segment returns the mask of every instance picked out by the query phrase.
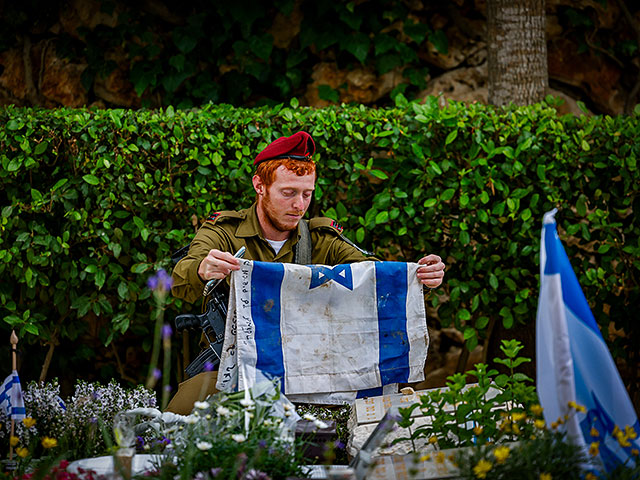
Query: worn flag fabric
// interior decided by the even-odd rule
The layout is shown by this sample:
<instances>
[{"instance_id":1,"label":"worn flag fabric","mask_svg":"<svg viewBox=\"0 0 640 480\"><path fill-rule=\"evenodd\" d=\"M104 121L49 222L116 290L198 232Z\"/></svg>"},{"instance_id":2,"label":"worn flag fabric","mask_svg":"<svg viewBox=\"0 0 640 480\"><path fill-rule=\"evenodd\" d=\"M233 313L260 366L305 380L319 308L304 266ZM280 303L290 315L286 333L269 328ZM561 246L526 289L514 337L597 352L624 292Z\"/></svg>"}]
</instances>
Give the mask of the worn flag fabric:
<instances>
[{"instance_id":1,"label":"worn flag fabric","mask_svg":"<svg viewBox=\"0 0 640 480\"><path fill-rule=\"evenodd\" d=\"M0 406L7 416L15 420L21 420L25 418L25 410L23 397L19 377L17 371L15 369L4 381L0 389Z\"/></svg>"},{"instance_id":2,"label":"worn flag fabric","mask_svg":"<svg viewBox=\"0 0 640 480\"><path fill-rule=\"evenodd\" d=\"M424 379L423 369L427 354L428 338L422 286L415 275L419 264L395 262L364 262L333 266L271 263L243 260L239 270L232 273L230 298L223 351L217 387L226 391L244 388L245 380L251 385L252 379L243 379L237 364L247 365L249 371L259 370L268 375L281 378L283 392L291 399L331 403L354 399L358 391L362 395L377 395L390 392L383 387L403 382L415 382Z\"/></svg>"},{"instance_id":3,"label":"worn flag fabric","mask_svg":"<svg viewBox=\"0 0 640 480\"><path fill-rule=\"evenodd\" d=\"M632 466L634 462L631 450L640 448L635 434L640 434L640 427L635 411L606 344L570 264L557 232L554 210L544 215L540 254L540 291L537 315L536 336L537 388L546 421L549 425L568 414L568 420L562 426L571 440L586 449L594 442L598 442L599 455L604 467L609 471L622 462L629 461ZM586 412L576 412L575 404L586 407Z\"/></svg>"}]
</instances>

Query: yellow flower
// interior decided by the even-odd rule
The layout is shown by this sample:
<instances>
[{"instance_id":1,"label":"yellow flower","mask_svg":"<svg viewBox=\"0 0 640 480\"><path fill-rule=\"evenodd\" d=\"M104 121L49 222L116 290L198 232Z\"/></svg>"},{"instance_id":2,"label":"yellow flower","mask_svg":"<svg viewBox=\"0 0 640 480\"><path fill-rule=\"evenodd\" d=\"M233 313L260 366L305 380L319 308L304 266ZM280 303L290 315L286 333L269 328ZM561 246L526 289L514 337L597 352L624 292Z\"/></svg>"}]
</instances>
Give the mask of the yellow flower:
<instances>
[{"instance_id":1,"label":"yellow flower","mask_svg":"<svg viewBox=\"0 0 640 480\"><path fill-rule=\"evenodd\" d=\"M589 453L593 456L595 456L599 455L599 443L601 442L592 442L590 445L589 449Z\"/></svg>"},{"instance_id":2,"label":"yellow flower","mask_svg":"<svg viewBox=\"0 0 640 480\"><path fill-rule=\"evenodd\" d=\"M27 448L23 447L19 447L16 449L16 453L19 457L24 458L28 455L29 452Z\"/></svg>"},{"instance_id":3,"label":"yellow flower","mask_svg":"<svg viewBox=\"0 0 640 480\"><path fill-rule=\"evenodd\" d=\"M418 459L422 462L423 462L431 460L431 455L429 454L424 454Z\"/></svg>"},{"instance_id":4,"label":"yellow flower","mask_svg":"<svg viewBox=\"0 0 640 480\"><path fill-rule=\"evenodd\" d=\"M512 416L513 420L517 422L522 420L526 419L526 414L522 412L516 412L512 414Z\"/></svg>"},{"instance_id":5,"label":"yellow flower","mask_svg":"<svg viewBox=\"0 0 640 480\"><path fill-rule=\"evenodd\" d=\"M577 409L577 405L575 401L569 401L568 404L569 407L575 409Z\"/></svg>"},{"instance_id":6,"label":"yellow flower","mask_svg":"<svg viewBox=\"0 0 640 480\"><path fill-rule=\"evenodd\" d=\"M639 450L634 448L635 449L631 449L631 454L635 456L636 456L640 455L640 451Z\"/></svg>"},{"instance_id":7,"label":"yellow flower","mask_svg":"<svg viewBox=\"0 0 640 480\"><path fill-rule=\"evenodd\" d=\"M497 464L501 464L505 462L509 455L510 451L509 447L505 445L503 445L498 447L493 451L493 455L495 456L497 463Z\"/></svg>"},{"instance_id":8,"label":"yellow flower","mask_svg":"<svg viewBox=\"0 0 640 480\"><path fill-rule=\"evenodd\" d=\"M539 479L542 480L552 480L552 475L549 473L541 473Z\"/></svg>"},{"instance_id":9,"label":"yellow flower","mask_svg":"<svg viewBox=\"0 0 640 480\"><path fill-rule=\"evenodd\" d=\"M30 417L27 417L22 420L25 427L29 429L29 428L33 427L36 423L35 419L34 419Z\"/></svg>"},{"instance_id":10,"label":"yellow flower","mask_svg":"<svg viewBox=\"0 0 640 480\"><path fill-rule=\"evenodd\" d=\"M583 405L577 405L576 409L577 411L582 413L586 413L587 411L586 407Z\"/></svg>"},{"instance_id":11,"label":"yellow flower","mask_svg":"<svg viewBox=\"0 0 640 480\"><path fill-rule=\"evenodd\" d=\"M513 433L516 433L514 434L519 435L521 432L520 428L517 424L513 424Z\"/></svg>"},{"instance_id":12,"label":"yellow flower","mask_svg":"<svg viewBox=\"0 0 640 480\"><path fill-rule=\"evenodd\" d=\"M438 440L436 436L434 435L435 436L431 436L428 441L429 441L430 444L434 444L437 443Z\"/></svg>"},{"instance_id":13,"label":"yellow flower","mask_svg":"<svg viewBox=\"0 0 640 480\"><path fill-rule=\"evenodd\" d=\"M473 430L474 434L478 436L482 434L483 430L483 427L479 425L476 425Z\"/></svg>"},{"instance_id":14,"label":"yellow flower","mask_svg":"<svg viewBox=\"0 0 640 480\"><path fill-rule=\"evenodd\" d=\"M435 459L436 463L441 464L443 464L444 463L446 458L445 454L441 451L439 451Z\"/></svg>"},{"instance_id":15,"label":"yellow flower","mask_svg":"<svg viewBox=\"0 0 640 480\"><path fill-rule=\"evenodd\" d=\"M484 459L481 459L478 463L473 469L473 471L477 478L483 479L486 478L487 474L491 469L493 465L492 464L492 463Z\"/></svg>"},{"instance_id":16,"label":"yellow flower","mask_svg":"<svg viewBox=\"0 0 640 480\"><path fill-rule=\"evenodd\" d=\"M56 439L48 437L45 436L41 441L42 445L45 449L48 449L56 447L58 443Z\"/></svg>"},{"instance_id":17,"label":"yellow flower","mask_svg":"<svg viewBox=\"0 0 640 480\"><path fill-rule=\"evenodd\" d=\"M19 442L19 438L16 436L11 436L10 439L10 445L13 447L17 446Z\"/></svg>"},{"instance_id":18,"label":"yellow flower","mask_svg":"<svg viewBox=\"0 0 640 480\"><path fill-rule=\"evenodd\" d=\"M559 422L552 422L551 424L551 428L555 430L556 429L557 429L559 424L557 423Z\"/></svg>"},{"instance_id":19,"label":"yellow flower","mask_svg":"<svg viewBox=\"0 0 640 480\"><path fill-rule=\"evenodd\" d=\"M615 425L613 431L612 430L612 435L616 437L623 433L617 425Z\"/></svg>"},{"instance_id":20,"label":"yellow flower","mask_svg":"<svg viewBox=\"0 0 640 480\"><path fill-rule=\"evenodd\" d=\"M535 415L539 416L542 415L543 409L539 404L538 404L531 406L531 412Z\"/></svg>"},{"instance_id":21,"label":"yellow flower","mask_svg":"<svg viewBox=\"0 0 640 480\"><path fill-rule=\"evenodd\" d=\"M619 436L618 437L618 441L621 447L630 447L631 445L628 438L626 436L622 435L621 435Z\"/></svg>"},{"instance_id":22,"label":"yellow flower","mask_svg":"<svg viewBox=\"0 0 640 480\"><path fill-rule=\"evenodd\" d=\"M599 431L594 427L592 427L590 431L590 435L593 437L599 437Z\"/></svg>"},{"instance_id":23,"label":"yellow flower","mask_svg":"<svg viewBox=\"0 0 640 480\"><path fill-rule=\"evenodd\" d=\"M545 425L545 421L541 419L538 419L534 421L534 426L537 428L541 430L545 429L546 423Z\"/></svg>"},{"instance_id":24,"label":"yellow flower","mask_svg":"<svg viewBox=\"0 0 640 480\"><path fill-rule=\"evenodd\" d=\"M585 480L597 480L597 478L593 473L589 472L588 472L585 477Z\"/></svg>"},{"instance_id":25,"label":"yellow flower","mask_svg":"<svg viewBox=\"0 0 640 480\"><path fill-rule=\"evenodd\" d=\"M637 434L633 428L627 425L626 427L625 425L625 434L628 438L633 439L637 438Z\"/></svg>"}]
</instances>

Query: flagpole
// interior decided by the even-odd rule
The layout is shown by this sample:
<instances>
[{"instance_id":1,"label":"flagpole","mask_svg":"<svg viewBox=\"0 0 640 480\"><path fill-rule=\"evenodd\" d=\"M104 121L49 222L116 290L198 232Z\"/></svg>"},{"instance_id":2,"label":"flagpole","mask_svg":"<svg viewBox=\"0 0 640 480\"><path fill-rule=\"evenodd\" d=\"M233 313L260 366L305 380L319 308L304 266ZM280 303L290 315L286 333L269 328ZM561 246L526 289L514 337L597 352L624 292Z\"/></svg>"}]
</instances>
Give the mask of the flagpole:
<instances>
[{"instance_id":1,"label":"flagpole","mask_svg":"<svg viewBox=\"0 0 640 480\"><path fill-rule=\"evenodd\" d=\"M18 338L13 329L12 331L10 339L12 353L12 372L17 370L16 354L17 348ZM9 461L11 462L13 459L13 446L11 443L11 439L14 435L15 431L15 421L11 413L10 444Z\"/></svg>"}]
</instances>

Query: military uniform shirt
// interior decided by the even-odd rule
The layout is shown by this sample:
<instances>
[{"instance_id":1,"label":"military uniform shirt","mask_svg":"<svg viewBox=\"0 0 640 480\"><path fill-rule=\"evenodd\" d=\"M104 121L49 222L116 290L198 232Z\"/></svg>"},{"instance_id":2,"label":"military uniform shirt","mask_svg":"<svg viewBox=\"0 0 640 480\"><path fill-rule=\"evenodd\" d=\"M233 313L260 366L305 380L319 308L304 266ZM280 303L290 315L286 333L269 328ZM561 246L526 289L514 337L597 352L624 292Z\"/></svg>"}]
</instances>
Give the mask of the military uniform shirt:
<instances>
[{"instance_id":1,"label":"military uniform shirt","mask_svg":"<svg viewBox=\"0 0 640 480\"><path fill-rule=\"evenodd\" d=\"M201 298L205 282L198 274L198 269L201 262L208 254L211 248L235 254L242 246L246 246L245 259L269 262L294 263L294 247L300 239L300 227L290 236L277 254L264 237L257 217L256 204L249 208L238 211L223 211L212 215L198 231L189 249L187 256L180 260L175 267L172 274L173 280L172 292L174 296L193 303ZM342 227L330 218L318 217L310 220L309 224L312 246L312 264L335 265L376 259L345 240L341 235Z\"/></svg>"}]
</instances>

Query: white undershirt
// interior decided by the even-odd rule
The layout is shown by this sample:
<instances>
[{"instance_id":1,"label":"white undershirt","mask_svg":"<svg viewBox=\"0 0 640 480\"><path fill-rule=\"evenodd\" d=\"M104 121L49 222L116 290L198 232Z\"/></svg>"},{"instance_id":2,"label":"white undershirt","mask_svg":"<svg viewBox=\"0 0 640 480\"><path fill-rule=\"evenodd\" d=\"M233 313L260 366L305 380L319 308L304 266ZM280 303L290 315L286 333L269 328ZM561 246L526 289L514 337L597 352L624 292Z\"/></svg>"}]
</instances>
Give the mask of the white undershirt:
<instances>
[{"instance_id":1,"label":"white undershirt","mask_svg":"<svg viewBox=\"0 0 640 480\"><path fill-rule=\"evenodd\" d=\"M278 241L266 239L267 241L272 247L275 252L276 256L277 255L282 247L286 242L286 239L281 241Z\"/></svg>"}]
</instances>

